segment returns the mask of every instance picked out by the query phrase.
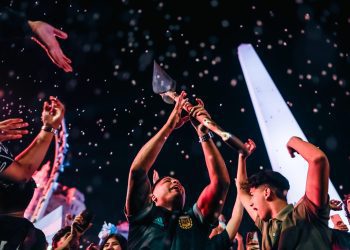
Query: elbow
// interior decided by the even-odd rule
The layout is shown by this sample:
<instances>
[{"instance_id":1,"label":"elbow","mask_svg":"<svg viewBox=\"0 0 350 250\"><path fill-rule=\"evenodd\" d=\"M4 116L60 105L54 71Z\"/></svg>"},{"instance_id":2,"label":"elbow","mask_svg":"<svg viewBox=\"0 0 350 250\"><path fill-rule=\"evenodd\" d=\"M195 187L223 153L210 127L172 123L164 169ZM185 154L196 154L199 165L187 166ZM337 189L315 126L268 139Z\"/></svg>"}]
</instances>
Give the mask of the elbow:
<instances>
[{"instance_id":1,"label":"elbow","mask_svg":"<svg viewBox=\"0 0 350 250\"><path fill-rule=\"evenodd\" d=\"M315 165L328 165L328 159L325 154L321 153L323 154L315 155L311 160L311 162Z\"/></svg>"},{"instance_id":2,"label":"elbow","mask_svg":"<svg viewBox=\"0 0 350 250\"><path fill-rule=\"evenodd\" d=\"M230 179L228 178L224 178L220 179L217 179L213 181L213 184L219 189L224 191L228 191L230 186Z\"/></svg>"},{"instance_id":3,"label":"elbow","mask_svg":"<svg viewBox=\"0 0 350 250\"><path fill-rule=\"evenodd\" d=\"M329 170L329 164L327 156L324 154L320 154L316 156L315 156L312 158L310 163L312 163L312 165L316 166L321 169L320 170L320 171L324 171Z\"/></svg>"},{"instance_id":4,"label":"elbow","mask_svg":"<svg viewBox=\"0 0 350 250\"><path fill-rule=\"evenodd\" d=\"M146 171L142 168L138 166L134 165L132 165L130 169L130 175L132 178L136 178L136 179L141 177L142 176L147 175Z\"/></svg>"}]
</instances>

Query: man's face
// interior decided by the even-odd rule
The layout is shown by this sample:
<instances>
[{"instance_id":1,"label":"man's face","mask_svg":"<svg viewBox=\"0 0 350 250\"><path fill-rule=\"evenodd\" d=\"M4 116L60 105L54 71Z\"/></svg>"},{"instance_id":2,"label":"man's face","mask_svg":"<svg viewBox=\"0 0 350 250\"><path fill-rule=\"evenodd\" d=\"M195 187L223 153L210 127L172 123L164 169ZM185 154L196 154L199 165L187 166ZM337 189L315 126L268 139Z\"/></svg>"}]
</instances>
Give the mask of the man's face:
<instances>
[{"instance_id":1,"label":"man's face","mask_svg":"<svg viewBox=\"0 0 350 250\"><path fill-rule=\"evenodd\" d=\"M122 250L121 246L117 238L113 237L109 238L105 244L104 243L103 250Z\"/></svg>"},{"instance_id":2,"label":"man's face","mask_svg":"<svg viewBox=\"0 0 350 250\"><path fill-rule=\"evenodd\" d=\"M346 200L347 208L347 209L350 214L350 197Z\"/></svg>"},{"instance_id":3,"label":"man's face","mask_svg":"<svg viewBox=\"0 0 350 250\"><path fill-rule=\"evenodd\" d=\"M256 188L250 188L251 202L251 206L257 213L260 219L267 221L271 218L271 214L270 213L266 195L266 188L269 188L265 185L263 185Z\"/></svg>"},{"instance_id":4,"label":"man's face","mask_svg":"<svg viewBox=\"0 0 350 250\"><path fill-rule=\"evenodd\" d=\"M183 207L185 202L185 189L177 179L170 177L164 177L156 186L154 189L153 194L160 203L165 202L181 202L181 206Z\"/></svg>"}]
</instances>

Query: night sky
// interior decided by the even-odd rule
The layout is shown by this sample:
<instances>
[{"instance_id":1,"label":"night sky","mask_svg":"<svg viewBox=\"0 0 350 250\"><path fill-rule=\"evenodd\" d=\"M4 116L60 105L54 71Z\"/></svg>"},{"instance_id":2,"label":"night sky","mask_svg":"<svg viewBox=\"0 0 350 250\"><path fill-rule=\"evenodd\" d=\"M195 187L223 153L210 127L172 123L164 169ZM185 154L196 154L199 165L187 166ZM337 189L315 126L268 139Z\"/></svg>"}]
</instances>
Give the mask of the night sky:
<instances>
[{"instance_id":1,"label":"night sky","mask_svg":"<svg viewBox=\"0 0 350 250\"><path fill-rule=\"evenodd\" d=\"M309 141L323 149L329 157L331 168L331 179L340 195L350 192L350 129L350 90L349 49L350 9L347 1L214 1L97 1L77 0L73 1L10 1L12 8L26 13L29 20L42 20L67 32L70 38L60 42L64 51L72 60L74 72L67 74L52 64L41 48L28 39L14 39L0 42L0 84L1 118L24 117L30 124L30 134L21 141L11 142L9 147L17 154L30 142L40 129L40 118L43 102L51 95L59 97L66 105L66 121L69 133L68 144L67 166L59 180L62 184L76 187L85 194L87 206L96 213L95 224L89 235L97 235L104 220L114 223L124 219L123 209L125 200L128 173L131 162L140 148L166 121L173 106L164 103L160 97L152 93L152 80L153 60L157 60L178 83L178 90L184 89L191 95L202 98L209 112L217 123L243 140L254 139L258 148L248 161L248 173L253 173L262 167L268 169L270 165L254 111L237 57L237 46L242 43L252 43ZM173 132L162 151L155 165L161 176L173 174L181 180L187 190L187 205L193 204L208 181L204 159L195 131L189 123L182 128ZM226 146L216 137L233 181L236 171L237 153ZM232 185L223 213L229 218L235 197L235 186ZM243 232L254 228L247 216L241 228Z\"/></svg>"}]
</instances>

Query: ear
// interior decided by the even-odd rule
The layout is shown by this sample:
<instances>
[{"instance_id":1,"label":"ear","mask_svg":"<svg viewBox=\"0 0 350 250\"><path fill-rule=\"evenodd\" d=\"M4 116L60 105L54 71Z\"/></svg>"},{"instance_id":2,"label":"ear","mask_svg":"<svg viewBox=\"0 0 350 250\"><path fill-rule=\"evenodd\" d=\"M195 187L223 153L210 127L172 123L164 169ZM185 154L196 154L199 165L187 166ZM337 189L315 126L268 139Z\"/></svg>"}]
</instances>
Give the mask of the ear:
<instances>
[{"instance_id":1,"label":"ear","mask_svg":"<svg viewBox=\"0 0 350 250\"><path fill-rule=\"evenodd\" d=\"M153 202L157 202L157 199L155 195L153 194L152 193L151 198Z\"/></svg>"},{"instance_id":2,"label":"ear","mask_svg":"<svg viewBox=\"0 0 350 250\"><path fill-rule=\"evenodd\" d=\"M272 200L273 193L270 187L267 186L264 190L264 194L265 200L270 201Z\"/></svg>"},{"instance_id":3,"label":"ear","mask_svg":"<svg viewBox=\"0 0 350 250\"><path fill-rule=\"evenodd\" d=\"M157 179L158 181L160 177L159 176L158 172L155 170L153 170L153 184L156 183Z\"/></svg>"}]
</instances>

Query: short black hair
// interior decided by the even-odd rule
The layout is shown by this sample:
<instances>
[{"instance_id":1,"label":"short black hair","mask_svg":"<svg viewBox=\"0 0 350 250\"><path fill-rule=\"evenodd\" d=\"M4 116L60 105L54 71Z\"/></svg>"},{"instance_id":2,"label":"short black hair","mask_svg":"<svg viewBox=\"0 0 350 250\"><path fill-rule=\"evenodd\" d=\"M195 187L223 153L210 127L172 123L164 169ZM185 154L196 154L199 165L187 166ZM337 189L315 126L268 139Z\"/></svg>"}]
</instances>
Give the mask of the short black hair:
<instances>
[{"instance_id":1,"label":"short black hair","mask_svg":"<svg viewBox=\"0 0 350 250\"><path fill-rule=\"evenodd\" d=\"M165 178L169 177L170 176L165 176L160 178L152 185L151 192L152 190L152 194L157 184L161 182L160 181L164 179Z\"/></svg>"},{"instance_id":2,"label":"short black hair","mask_svg":"<svg viewBox=\"0 0 350 250\"><path fill-rule=\"evenodd\" d=\"M7 213L23 211L27 208L33 196L36 187L36 183L32 178L27 182L14 182L8 179L0 178L0 213Z\"/></svg>"},{"instance_id":3,"label":"short black hair","mask_svg":"<svg viewBox=\"0 0 350 250\"><path fill-rule=\"evenodd\" d=\"M53 248L57 248L58 247L57 244L63 236L71 231L71 226L66 226L64 227L58 231L56 233L53 237L52 240L52 246Z\"/></svg>"},{"instance_id":4,"label":"short black hair","mask_svg":"<svg viewBox=\"0 0 350 250\"><path fill-rule=\"evenodd\" d=\"M350 199L350 193L345 195L344 194L344 198L343 202L346 215L347 218L350 219L350 214L348 210L347 201L348 200Z\"/></svg>"},{"instance_id":5,"label":"short black hair","mask_svg":"<svg viewBox=\"0 0 350 250\"><path fill-rule=\"evenodd\" d=\"M114 234L111 234L103 240L100 246L100 250L103 250L104 245L106 244L109 239L114 237L115 238L117 239L120 245L122 250L126 250L127 248L127 239L122 235L118 233Z\"/></svg>"},{"instance_id":6,"label":"short black hair","mask_svg":"<svg viewBox=\"0 0 350 250\"><path fill-rule=\"evenodd\" d=\"M247 183L243 183L242 188L249 192L250 187L251 188L256 188L264 184L266 184L273 188L277 196L281 199L286 200L286 193L290 188L289 182L283 175L278 172L270 170L264 170L262 171L257 172L259 173L254 174L248 178L248 182Z\"/></svg>"}]
</instances>

